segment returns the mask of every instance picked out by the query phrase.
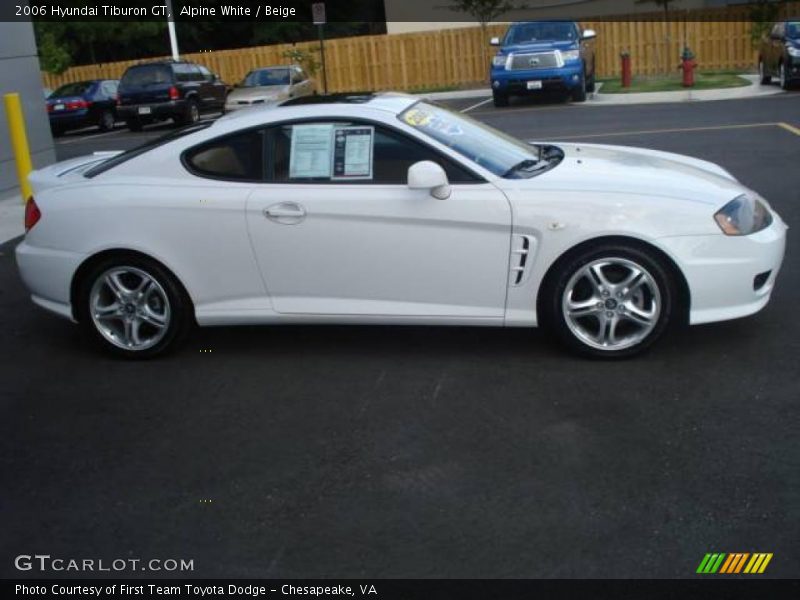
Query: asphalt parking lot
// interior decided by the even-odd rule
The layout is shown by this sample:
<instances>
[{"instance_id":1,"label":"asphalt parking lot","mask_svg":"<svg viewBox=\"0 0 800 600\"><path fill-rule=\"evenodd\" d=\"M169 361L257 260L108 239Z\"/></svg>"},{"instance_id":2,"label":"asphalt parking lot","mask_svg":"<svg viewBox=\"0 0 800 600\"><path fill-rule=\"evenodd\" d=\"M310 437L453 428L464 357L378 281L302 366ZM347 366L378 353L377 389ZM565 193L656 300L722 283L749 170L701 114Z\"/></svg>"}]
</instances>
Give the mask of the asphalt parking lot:
<instances>
[{"instance_id":1,"label":"asphalt parking lot","mask_svg":"<svg viewBox=\"0 0 800 600\"><path fill-rule=\"evenodd\" d=\"M35 552L67 557L193 558L196 577L690 577L706 552L773 552L766 577L795 577L800 570L800 454L798 450L800 242L790 230L786 259L771 304L756 317L674 333L644 357L622 362L594 362L566 356L537 331L457 328L301 327L206 329L195 332L182 351L160 361L128 363L98 355L73 325L36 309L28 300L13 263L13 242L0 247L0 479L6 483L0 502L5 519L0 574L14 578L13 556ZM800 225L800 94L750 100L595 108L531 100L500 111L483 104L469 114L521 138L628 144L684 153L717 162L768 199L793 229ZM58 140L58 158L134 145L166 128L157 126L140 133L72 134Z\"/></svg>"}]
</instances>

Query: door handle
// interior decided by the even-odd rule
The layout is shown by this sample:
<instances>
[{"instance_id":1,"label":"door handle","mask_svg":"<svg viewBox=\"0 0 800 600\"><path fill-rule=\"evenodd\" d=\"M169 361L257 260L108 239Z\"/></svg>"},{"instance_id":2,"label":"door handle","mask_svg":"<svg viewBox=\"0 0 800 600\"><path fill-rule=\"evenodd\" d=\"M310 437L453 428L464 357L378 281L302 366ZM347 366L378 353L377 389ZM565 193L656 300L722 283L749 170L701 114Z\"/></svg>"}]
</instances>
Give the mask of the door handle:
<instances>
[{"instance_id":1,"label":"door handle","mask_svg":"<svg viewBox=\"0 0 800 600\"><path fill-rule=\"evenodd\" d=\"M300 205L293 202L282 202L270 206L264 209L263 214L268 219L283 224L296 224L301 222L306 216L306 210Z\"/></svg>"}]
</instances>

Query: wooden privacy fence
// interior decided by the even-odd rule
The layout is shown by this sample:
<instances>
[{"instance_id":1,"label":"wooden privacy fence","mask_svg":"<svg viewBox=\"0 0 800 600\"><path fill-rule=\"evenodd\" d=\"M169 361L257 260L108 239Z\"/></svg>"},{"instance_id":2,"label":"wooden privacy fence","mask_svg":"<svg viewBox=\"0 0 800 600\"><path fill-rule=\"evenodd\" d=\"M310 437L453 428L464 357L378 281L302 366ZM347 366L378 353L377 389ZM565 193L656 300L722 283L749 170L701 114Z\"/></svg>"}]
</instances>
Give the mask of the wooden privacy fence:
<instances>
[{"instance_id":1,"label":"wooden privacy fence","mask_svg":"<svg viewBox=\"0 0 800 600\"><path fill-rule=\"evenodd\" d=\"M484 81L489 71L485 57L491 57L495 50L488 45L488 37L503 35L508 25L490 25L485 32L474 26L406 34L363 36L328 40L325 44L329 91L382 90L416 90L464 86ZM621 51L626 50L631 54L634 75L648 75L676 71L685 41L695 54L700 70L748 69L756 67L756 51L752 46L746 8L735 7L724 9L706 9L674 13L675 21L584 21L583 26L597 31L596 51L598 76L619 75ZM295 45L285 44L188 54L183 57L206 65L230 84L239 81L253 67L288 63L282 53L293 48L317 54L318 42L303 42ZM42 73L44 85L54 89L65 83L96 78L119 78L127 67L144 61L122 61L111 63L73 67L59 75ZM800 13L800 1L783 5L782 13Z\"/></svg>"}]
</instances>

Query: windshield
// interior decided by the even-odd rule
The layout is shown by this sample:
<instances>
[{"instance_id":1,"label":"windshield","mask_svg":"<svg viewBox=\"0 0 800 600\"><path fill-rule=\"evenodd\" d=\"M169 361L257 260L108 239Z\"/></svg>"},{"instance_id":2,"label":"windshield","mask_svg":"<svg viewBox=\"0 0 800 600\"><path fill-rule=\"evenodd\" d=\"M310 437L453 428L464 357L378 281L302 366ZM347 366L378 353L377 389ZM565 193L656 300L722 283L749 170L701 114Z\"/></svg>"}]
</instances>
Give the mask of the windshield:
<instances>
[{"instance_id":1,"label":"windshield","mask_svg":"<svg viewBox=\"0 0 800 600\"><path fill-rule=\"evenodd\" d=\"M500 177L517 178L533 175L532 171L518 172L520 165L529 166L539 163L541 158L539 148L516 139L469 117L426 102L418 102L398 116L400 120L448 147Z\"/></svg>"},{"instance_id":2,"label":"windshield","mask_svg":"<svg viewBox=\"0 0 800 600\"><path fill-rule=\"evenodd\" d=\"M143 65L129 68L124 74L119 85L126 86L141 86L162 83L172 83L172 74L170 68L164 65Z\"/></svg>"},{"instance_id":3,"label":"windshield","mask_svg":"<svg viewBox=\"0 0 800 600\"><path fill-rule=\"evenodd\" d=\"M257 87L264 86L287 85L290 83L289 78L289 68L276 68L274 69L263 69L252 71L244 78L240 85L243 87Z\"/></svg>"},{"instance_id":4,"label":"windshield","mask_svg":"<svg viewBox=\"0 0 800 600\"><path fill-rule=\"evenodd\" d=\"M789 22L786 26L786 37L793 39L800 39L800 22Z\"/></svg>"},{"instance_id":5,"label":"windshield","mask_svg":"<svg viewBox=\"0 0 800 600\"><path fill-rule=\"evenodd\" d=\"M530 23L520 23L511 26L506 37L505 45L513 45L531 43L541 41L573 41L577 40L577 33L576 28L573 23L565 22L534 22Z\"/></svg>"},{"instance_id":6,"label":"windshield","mask_svg":"<svg viewBox=\"0 0 800 600\"><path fill-rule=\"evenodd\" d=\"M60 87L50 95L53 97L80 96L87 92L94 83L90 81L88 82L79 82L66 84Z\"/></svg>"}]
</instances>

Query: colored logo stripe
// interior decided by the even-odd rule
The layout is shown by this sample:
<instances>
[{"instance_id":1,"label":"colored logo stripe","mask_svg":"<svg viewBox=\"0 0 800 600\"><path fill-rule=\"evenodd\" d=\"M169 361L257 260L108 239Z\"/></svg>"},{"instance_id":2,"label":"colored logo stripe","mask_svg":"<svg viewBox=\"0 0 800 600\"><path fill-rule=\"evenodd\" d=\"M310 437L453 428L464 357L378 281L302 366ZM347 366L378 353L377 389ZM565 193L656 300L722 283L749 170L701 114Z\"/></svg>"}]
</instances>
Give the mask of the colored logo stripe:
<instances>
[{"instance_id":1,"label":"colored logo stripe","mask_svg":"<svg viewBox=\"0 0 800 600\"><path fill-rule=\"evenodd\" d=\"M700 574L712 574L716 573L725 574L737 574L741 573L752 574L762 574L774 555L770 553L732 553L728 554L724 553L707 553L697 568L696 572Z\"/></svg>"},{"instance_id":2,"label":"colored logo stripe","mask_svg":"<svg viewBox=\"0 0 800 600\"><path fill-rule=\"evenodd\" d=\"M696 572L705 574L712 573L716 573L719 567L726 555L725 553L715 553L713 554L706 554L704 558L701 562Z\"/></svg>"}]
</instances>

